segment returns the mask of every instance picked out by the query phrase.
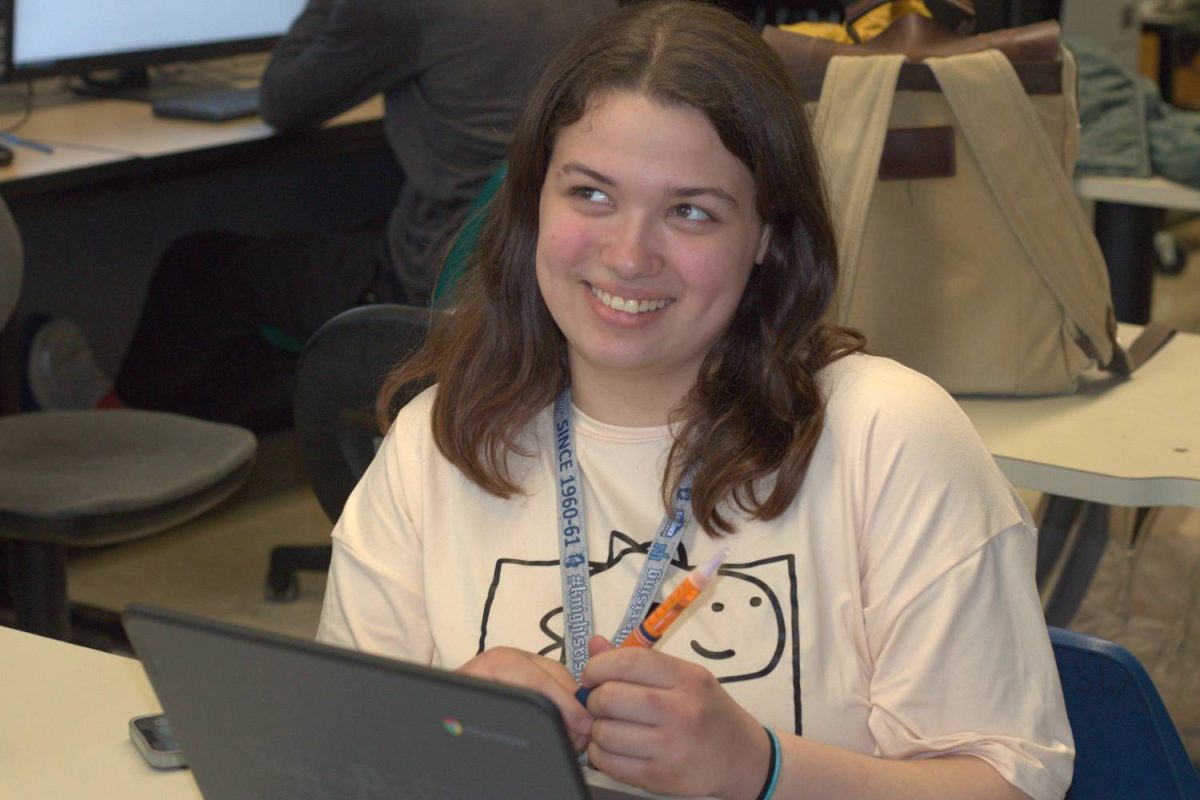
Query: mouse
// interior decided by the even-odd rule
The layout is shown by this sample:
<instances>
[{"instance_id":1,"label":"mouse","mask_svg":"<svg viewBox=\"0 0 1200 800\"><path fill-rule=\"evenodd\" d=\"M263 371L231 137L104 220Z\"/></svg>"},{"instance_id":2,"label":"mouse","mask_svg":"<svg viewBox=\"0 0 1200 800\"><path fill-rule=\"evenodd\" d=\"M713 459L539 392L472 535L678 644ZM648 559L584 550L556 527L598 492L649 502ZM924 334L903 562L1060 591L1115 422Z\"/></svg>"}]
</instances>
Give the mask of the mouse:
<instances>
[{"instance_id":1,"label":"mouse","mask_svg":"<svg viewBox=\"0 0 1200 800\"><path fill-rule=\"evenodd\" d=\"M4 167L9 166L12 162L14 157L14 153L12 149L6 145L0 144L0 167Z\"/></svg>"}]
</instances>

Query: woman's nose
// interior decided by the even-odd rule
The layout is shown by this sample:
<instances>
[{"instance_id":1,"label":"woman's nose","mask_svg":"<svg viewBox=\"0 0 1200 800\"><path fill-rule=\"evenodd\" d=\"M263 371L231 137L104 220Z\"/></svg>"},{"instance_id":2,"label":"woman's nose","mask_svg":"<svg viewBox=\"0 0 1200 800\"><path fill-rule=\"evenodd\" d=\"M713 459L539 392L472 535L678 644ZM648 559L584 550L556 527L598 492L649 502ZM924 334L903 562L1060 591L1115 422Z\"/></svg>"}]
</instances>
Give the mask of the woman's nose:
<instances>
[{"instance_id":1,"label":"woman's nose","mask_svg":"<svg viewBox=\"0 0 1200 800\"><path fill-rule=\"evenodd\" d=\"M657 238L648 220L631 216L627 218L615 221L602 248L602 259L605 266L622 278L633 278L657 273L662 268L662 259Z\"/></svg>"}]
</instances>

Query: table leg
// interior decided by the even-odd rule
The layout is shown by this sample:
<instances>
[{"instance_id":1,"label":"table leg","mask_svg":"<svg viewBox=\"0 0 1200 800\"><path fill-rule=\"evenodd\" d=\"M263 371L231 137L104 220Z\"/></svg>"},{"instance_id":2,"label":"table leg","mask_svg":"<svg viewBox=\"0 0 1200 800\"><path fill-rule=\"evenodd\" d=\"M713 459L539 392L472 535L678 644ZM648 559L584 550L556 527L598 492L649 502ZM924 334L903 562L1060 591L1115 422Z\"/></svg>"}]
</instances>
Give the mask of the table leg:
<instances>
[{"instance_id":1,"label":"table leg","mask_svg":"<svg viewBox=\"0 0 1200 800\"><path fill-rule=\"evenodd\" d=\"M14 540L9 542L12 597L18 628L35 634L66 640L69 632L69 608L67 598L66 547L60 544Z\"/></svg>"},{"instance_id":2,"label":"table leg","mask_svg":"<svg viewBox=\"0 0 1200 800\"><path fill-rule=\"evenodd\" d=\"M1107 265L1115 314L1119 321L1144 325L1150 321L1151 303L1155 264L1153 240L1158 209L1121 203L1096 202L1094 229Z\"/></svg>"},{"instance_id":3,"label":"table leg","mask_svg":"<svg viewBox=\"0 0 1200 800\"><path fill-rule=\"evenodd\" d=\"M1042 565L1042 535L1038 540L1038 572L1043 574L1043 581L1038 583L1046 624L1067 627L1078 611L1102 557L1109 542L1109 506L1064 498L1052 498L1046 521L1051 523L1049 510L1059 503L1056 522L1069 517L1069 527L1059 529L1043 524L1042 533L1061 543L1061 550L1049 564Z\"/></svg>"}]
</instances>

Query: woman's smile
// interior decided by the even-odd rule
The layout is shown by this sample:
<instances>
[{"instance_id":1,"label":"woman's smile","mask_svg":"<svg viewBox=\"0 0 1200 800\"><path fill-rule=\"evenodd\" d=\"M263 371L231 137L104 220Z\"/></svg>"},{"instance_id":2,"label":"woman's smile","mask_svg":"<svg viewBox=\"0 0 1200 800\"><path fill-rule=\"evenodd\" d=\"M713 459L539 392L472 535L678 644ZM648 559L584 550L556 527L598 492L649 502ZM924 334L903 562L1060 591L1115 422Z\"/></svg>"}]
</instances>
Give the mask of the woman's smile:
<instances>
[{"instance_id":1,"label":"woman's smile","mask_svg":"<svg viewBox=\"0 0 1200 800\"><path fill-rule=\"evenodd\" d=\"M651 299L639 299L632 297L623 297L603 290L589 284L589 288L592 294L605 306L616 311L631 315L645 314L663 309L673 301L669 298Z\"/></svg>"}]
</instances>

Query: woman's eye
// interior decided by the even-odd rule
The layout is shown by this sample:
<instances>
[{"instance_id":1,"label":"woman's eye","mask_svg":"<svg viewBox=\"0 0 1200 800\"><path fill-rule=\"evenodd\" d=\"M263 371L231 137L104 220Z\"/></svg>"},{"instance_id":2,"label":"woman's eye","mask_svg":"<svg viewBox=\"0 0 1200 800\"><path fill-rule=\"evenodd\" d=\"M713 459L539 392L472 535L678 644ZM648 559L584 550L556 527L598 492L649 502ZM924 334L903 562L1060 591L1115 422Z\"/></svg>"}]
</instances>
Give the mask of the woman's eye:
<instances>
[{"instance_id":1,"label":"woman's eye","mask_svg":"<svg viewBox=\"0 0 1200 800\"><path fill-rule=\"evenodd\" d=\"M711 214L697 206L690 204L683 204L675 207L674 212L677 216L689 221L710 221L714 219Z\"/></svg>"},{"instance_id":2,"label":"woman's eye","mask_svg":"<svg viewBox=\"0 0 1200 800\"><path fill-rule=\"evenodd\" d=\"M584 186L573 189L571 193L587 201L599 203L605 203L609 202L609 196L603 191L593 187Z\"/></svg>"}]
</instances>

